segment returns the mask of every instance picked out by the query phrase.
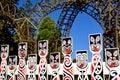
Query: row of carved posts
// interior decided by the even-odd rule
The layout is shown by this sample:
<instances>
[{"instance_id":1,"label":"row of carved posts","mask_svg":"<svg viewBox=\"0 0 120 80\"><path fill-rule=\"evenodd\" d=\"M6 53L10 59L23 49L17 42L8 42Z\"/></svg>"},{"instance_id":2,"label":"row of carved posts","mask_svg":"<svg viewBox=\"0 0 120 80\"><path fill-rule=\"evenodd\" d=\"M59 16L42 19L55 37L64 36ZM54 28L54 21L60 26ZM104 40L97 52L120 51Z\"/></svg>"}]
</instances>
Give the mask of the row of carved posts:
<instances>
[{"instance_id":1,"label":"row of carved posts","mask_svg":"<svg viewBox=\"0 0 120 80\"><path fill-rule=\"evenodd\" d=\"M16 80L15 73L17 67L18 72L17 73L17 80L26 80L26 68L30 69L29 70L29 74L27 80L48 80L47 69L47 63L46 56L48 53L48 41L46 40L42 40L38 42L38 54L40 58L38 66L38 70L37 69L37 54L29 54L28 57L27 66L29 67L26 67L26 63L25 59L27 55L27 43L25 42L20 42L18 45L18 55L19 59L17 59L17 56L9 56L9 45L5 44L6 45L1 45L1 57L0 76L0 80ZM102 50L102 41L100 32L95 34L90 34L89 37L89 47L92 54L91 71L91 79L94 80L105 80L104 75L102 60L100 54ZM63 67L63 79L61 80L74 80L74 72L73 65L71 57L73 50L72 38L70 37L64 37L66 38L62 38L62 52L64 56ZM106 48L105 51L106 63L105 63L110 73L109 76L109 80L119 80L119 75L117 71L119 67L119 49L117 48ZM88 77L87 73L88 65L88 51L86 50L78 50L76 53L76 67L79 72L78 75L79 75L77 80L89 80ZM50 80L60 80L59 74L60 62L60 52L51 52L49 57L50 59L50 65L52 74ZM7 65L9 70L9 74L7 71ZM19 60L18 63L18 67L17 64L17 60ZM38 72L38 74L36 74L36 71L39 71ZM38 75L37 79L36 76L36 75ZM7 63L7 59L8 57L8 61ZM8 65L7 64L8 62ZM8 75L8 78L7 76Z\"/></svg>"}]
</instances>

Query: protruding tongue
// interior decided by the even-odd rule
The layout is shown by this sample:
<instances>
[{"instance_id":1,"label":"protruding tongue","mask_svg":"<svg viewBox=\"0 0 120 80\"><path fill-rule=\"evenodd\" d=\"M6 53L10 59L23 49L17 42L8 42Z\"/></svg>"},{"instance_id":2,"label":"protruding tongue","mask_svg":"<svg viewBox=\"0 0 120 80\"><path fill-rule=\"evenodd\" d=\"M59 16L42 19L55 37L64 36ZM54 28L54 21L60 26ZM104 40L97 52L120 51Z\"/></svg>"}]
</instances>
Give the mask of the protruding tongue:
<instances>
[{"instance_id":1,"label":"protruding tongue","mask_svg":"<svg viewBox=\"0 0 120 80\"><path fill-rule=\"evenodd\" d=\"M3 54L2 58L6 58L6 56L7 55Z\"/></svg>"},{"instance_id":2,"label":"protruding tongue","mask_svg":"<svg viewBox=\"0 0 120 80\"><path fill-rule=\"evenodd\" d=\"M10 70L13 70L14 68L14 66L9 67Z\"/></svg>"},{"instance_id":3,"label":"protruding tongue","mask_svg":"<svg viewBox=\"0 0 120 80\"><path fill-rule=\"evenodd\" d=\"M80 64L79 67L79 68L83 68L84 64Z\"/></svg>"},{"instance_id":4,"label":"protruding tongue","mask_svg":"<svg viewBox=\"0 0 120 80\"><path fill-rule=\"evenodd\" d=\"M57 64L55 64L52 66L52 70L53 69L57 68Z\"/></svg>"},{"instance_id":5,"label":"protruding tongue","mask_svg":"<svg viewBox=\"0 0 120 80\"><path fill-rule=\"evenodd\" d=\"M44 51L41 51L41 55L44 56L45 55Z\"/></svg>"},{"instance_id":6,"label":"protruding tongue","mask_svg":"<svg viewBox=\"0 0 120 80\"><path fill-rule=\"evenodd\" d=\"M26 55L23 53L21 53L20 56L23 57Z\"/></svg>"},{"instance_id":7,"label":"protruding tongue","mask_svg":"<svg viewBox=\"0 0 120 80\"><path fill-rule=\"evenodd\" d=\"M67 49L66 48L66 53L69 54L71 53L71 50Z\"/></svg>"},{"instance_id":8,"label":"protruding tongue","mask_svg":"<svg viewBox=\"0 0 120 80\"><path fill-rule=\"evenodd\" d=\"M111 68L115 67L116 63L117 62L113 62L110 64L110 68Z\"/></svg>"},{"instance_id":9,"label":"protruding tongue","mask_svg":"<svg viewBox=\"0 0 120 80\"><path fill-rule=\"evenodd\" d=\"M28 67L31 69L33 69L33 66Z\"/></svg>"},{"instance_id":10,"label":"protruding tongue","mask_svg":"<svg viewBox=\"0 0 120 80\"><path fill-rule=\"evenodd\" d=\"M94 47L94 51L97 52L98 50L98 49L95 45Z\"/></svg>"}]
</instances>

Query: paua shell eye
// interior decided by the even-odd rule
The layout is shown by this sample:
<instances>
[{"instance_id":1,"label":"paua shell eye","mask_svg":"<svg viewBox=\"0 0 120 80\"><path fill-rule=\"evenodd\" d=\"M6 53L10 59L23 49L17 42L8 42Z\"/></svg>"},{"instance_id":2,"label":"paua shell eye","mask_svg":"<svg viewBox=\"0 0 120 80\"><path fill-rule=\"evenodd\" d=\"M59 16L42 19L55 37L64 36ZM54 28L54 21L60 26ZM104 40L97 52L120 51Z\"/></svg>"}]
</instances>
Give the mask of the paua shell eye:
<instances>
[{"instance_id":1,"label":"paua shell eye","mask_svg":"<svg viewBox=\"0 0 120 80\"><path fill-rule=\"evenodd\" d=\"M39 47L42 47L42 43L39 43Z\"/></svg>"},{"instance_id":2,"label":"paua shell eye","mask_svg":"<svg viewBox=\"0 0 120 80\"><path fill-rule=\"evenodd\" d=\"M94 42L95 41L94 37L91 36L90 39L91 42Z\"/></svg>"},{"instance_id":3,"label":"paua shell eye","mask_svg":"<svg viewBox=\"0 0 120 80\"><path fill-rule=\"evenodd\" d=\"M53 55L50 55L50 59L54 59Z\"/></svg>"},{"instance_id":4,"label":"paua shell eye","mask_svg":"<svg viewBox=\"0 0 120 80\"><path fill-rule=\"evenodd\" d=\"M96 39L97 42L100 41L100 36L97 36Z\"/></svg>"},{"instance_id":5,"label":"paua shell eye","mask_svg":"<svg viewBox=\"0 0 120 80\"><path fill-rule=\"evenodd\" d=\"M71 40L68 40L68 44L71 44Z\"/></svg>"},{"instance_id":6,"label":"paua shell eye","mask_svg":"<svg viewBox=\"0 0 120 80\"><path fill-rule=\"evenodd\" d=\"M112 56L111 52L107 51L107 56L110 57Z\"/></svg>"},{"instance_id":7,"label":"paua shell eye","mask_svg":"<svg viewBox=\"0 0 120 80\"><path fill-rule=\"evenodd\" d=\"M43 45L43 47L46 47L46 41Z\"/></svg>"},{"instance_id":8,"label":"paua shell eye","mask_svg":"<svg viewBox=\"0 0 120 80\"><path fill-rule=\"evenodd\" d=\"M113 55L116 57L117 55L118 57L118 51L114 51Z\"/></svg>"},{"instance_id":9,"label":"paua shell eye","mask_svg":"<svg viewBox=\"0 0 120 80\"><path fill-rule=\"evenodd\" d=\"M23 45L23 49L27 48L26 47L26 45Z\"/></svg>"},{"instance_id":10,"label":"paua shell eye","mask_svg":"<svg viewBox=\"0 0 120 80\"><path fill-rule=\"evenodd\" d=\"M20 49L23 47L20 45L19 48Z\"/></svg>"},{"instance_id":11,"label":"paua shell eye","mask_svg":"<svg viewBox=\"0 0 120 80\"><path fill-rule=\"evenodd\" d=\"M67 44L66 43L65 39L64 41L63 39L63 45Z\"/></svg>"},{"instance_id":12,"label":"paua shell eye","mask_svg":"<svg viewBox=\"0 0 120 80\"><path fill-rule=\"evenodd\" d=\"M57 55L56 54L55 59L59 59L59 56Z\"/></svg>"}]
</instances>

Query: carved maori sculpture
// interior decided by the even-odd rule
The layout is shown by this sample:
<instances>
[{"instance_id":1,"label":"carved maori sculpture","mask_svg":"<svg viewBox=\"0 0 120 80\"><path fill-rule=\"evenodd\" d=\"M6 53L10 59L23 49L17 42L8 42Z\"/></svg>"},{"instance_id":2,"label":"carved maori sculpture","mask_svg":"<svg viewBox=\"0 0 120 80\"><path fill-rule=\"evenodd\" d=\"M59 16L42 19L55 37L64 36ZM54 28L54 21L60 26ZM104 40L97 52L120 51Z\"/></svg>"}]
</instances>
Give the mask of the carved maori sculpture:
<instances>
[{"instance_id":1,"label":"carved maori sculpture","mask_svg":"<svg viewBox=\"0 0 120 80\"><path fill-rule=\"evenodd\" d=\"M5 44L7 45L1 45L1 60L2 58L1 65L1 74L0 77L1 75L1 80L7 80L7 74L6 76L7 70L7 58L9 54L9 45Z\"/></svg>"},{"instance_id":2,"label":"carved maori sculpture","mask_svg":"<svg viewBox=\"0 0 120 80\"><path fill-rule=\"evenodd\" d=\"M39 65L38 76L38 80L47 80L47 65L46 67L47 62L46 57L48 53L48 41L46 40L41 40L43 41L39 41L38 44L38 54L40 58Z\"/></svg>"},{"instance_id":3,"label":"carved maori sculpture","mask_svg":"<svg viewBox=\"0 0 120 80\"><path fill-rule=\"evenodd\" d=\"M89 35L90 41L89 40L90 49L91 53L92 51L92 57L91 68L92 72L91 77L92 80L104 80L103 69L102 61L101 58L100 53L102 49L102 43L101 38L101 34L97 33L99 34L93 34Z\"/></svg>"},{"instance_id":4,"label":"carved maori sculpture","mask_svg":"<svg viewBox=\"0 0 120 80\"><path fill-rule=\"evenodd\" d=\"M17 56L13 55L15 56L9 56L8 62L9 66L9 71L8 80L16 80L15 76L15 72L17 68Z\"/></svg>"},{"instance_id":5,"label":"carved maori sculpture","mask_svg":"<svg viewBox=\"0 0 120 80\"><path fill-rule=\"evenodd\" d=\"M110 71L109 76L109 80L119 80L119 75L117 71L119 68L118 69L119 65L119 49L117 48L107 48L105 49L106 57L106 66L109 70Z\"/></svg>"},{"instance_id":6,"label":"carved maori sculpture","mask_svg":"<svg viewBox=\"0 0 120 80\"><path fill-rule=\"evenodd\" d=\"M58 52L54 52L50 53L50 66L52 69L52 76L50 80L60 80L59 75L59 71L60 57L60 53Z\"/></svg>"},{"instance_id":7,"label":"carved maori sculpture","mask_svg":"<svg viewBox=\"0 0 120 80\"><path fill-rule=\"evenodd\" d=\"M35 54L29 54L28 57L28 67L29 71L28 80L36 80L36 77L35 72L37 68L36 64L37 66L37 55Z\"/></svg>"},{"instance_id":8,"label":"carved maori sculpture","mask_svg":"<svg viewBox=\"0 0 120 80\"><path fill-rule=\"evenodd\" d=\"M62 52L64 56L63 69L63 80L74 80L74 75L72 62L71 55L73 50L72 49L72 38L70 37L66 38L63 38L62 41Z\"/></svg>"},{"instance_id":9,"label":"carved maori sculpture","mask_svg":"<svg viewBox=\"0 0 120 80\"><path fill-rule=\"evenodd\" d=\"M26 67L25 58L27 55L27 43L26 42L22 42L18 44L18 54L19 60L18 67L18 71L17 80L26 80Z\"/></svg>"},{"instance_id":10,"label":"carved maori sculpture","mask_svg":"<svg viewBox=\"0 0 120 80\"><path fill-rule=\"evenodd\" d=\"M76 60L77 70L79 71L79 75L78 80L88 80L88 77L86 72L88 67L88 54L86 50L79 50L81 51L77 51L76 54Z\"/></svg>"}]
</instances>

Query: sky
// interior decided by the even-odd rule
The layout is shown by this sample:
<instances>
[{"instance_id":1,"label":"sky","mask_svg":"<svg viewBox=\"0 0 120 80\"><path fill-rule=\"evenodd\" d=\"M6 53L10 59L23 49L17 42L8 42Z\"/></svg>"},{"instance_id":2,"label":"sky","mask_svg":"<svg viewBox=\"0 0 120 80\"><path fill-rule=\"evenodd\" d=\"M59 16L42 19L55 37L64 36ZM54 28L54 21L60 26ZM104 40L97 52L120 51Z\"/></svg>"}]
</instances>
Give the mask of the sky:
<instances>
[{"instance_id":1,"label":"sky","mask_svg":"<svg viewBox=\"0 0 120 80\"><path fill-rule=\"evenodd\" d=\"M71 59L75 59L76 57L76 51L81 50L87 50L88 52L88 61L91 62L92 58L92 54L89 49L89 39L88 41L89 34L99 33L103 34L103 31L101 27L97 22L97 21L92 18L92 17L87 14L83 12L84 13L79 13L76 18L72 26L70 33L70 35L73 39L73 52L71 57L73 58ZM52 12L49 14L47 15L49 16L57 23L59 16L61 12L61 10L57 10L53 12ZM20 6L26 1L24 0L20 0L19 2L19 6ZM101 53L100 52L102 59L103 57L103 49ZM35 0L32 0L30 1L35 2Z\"/></svg>"}]
</instances>

